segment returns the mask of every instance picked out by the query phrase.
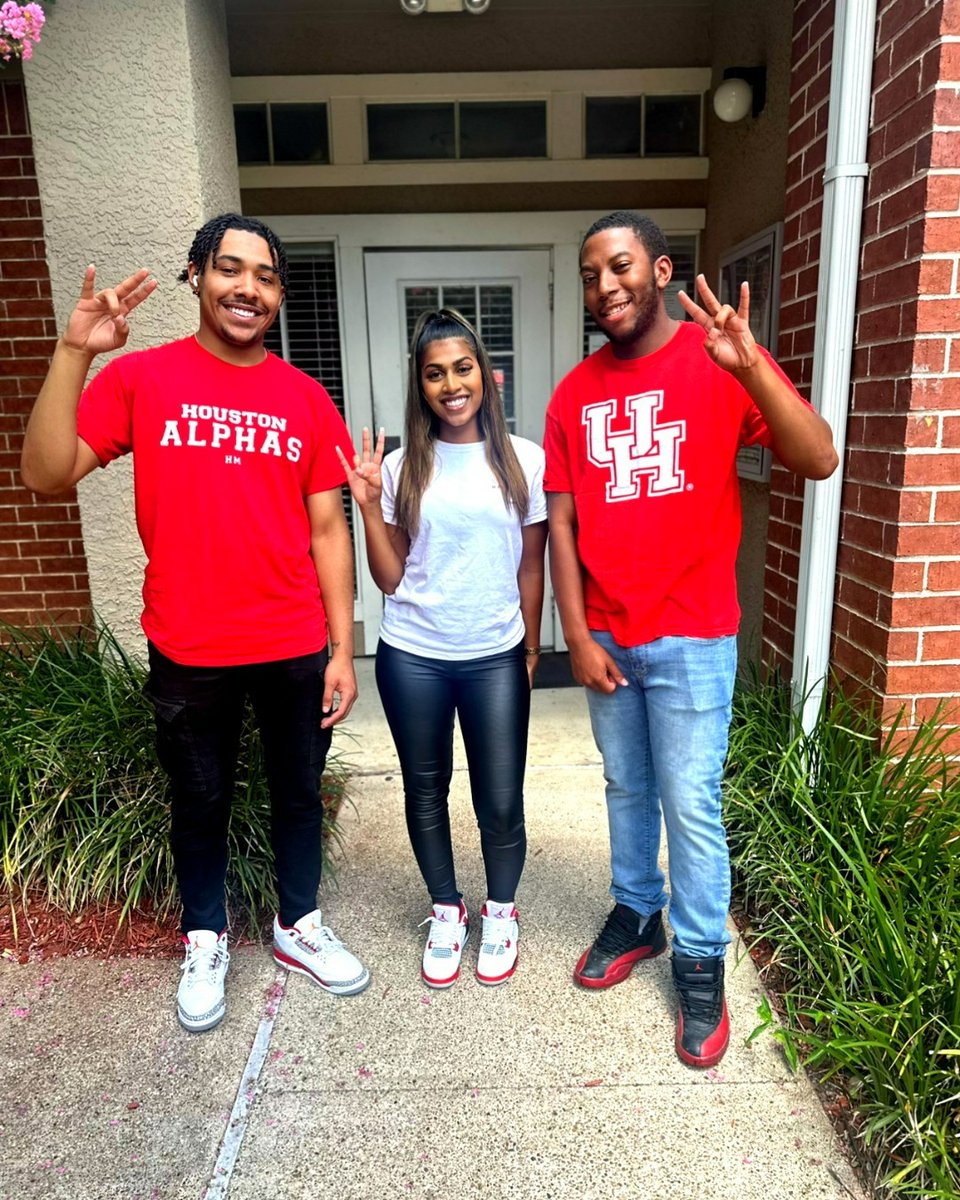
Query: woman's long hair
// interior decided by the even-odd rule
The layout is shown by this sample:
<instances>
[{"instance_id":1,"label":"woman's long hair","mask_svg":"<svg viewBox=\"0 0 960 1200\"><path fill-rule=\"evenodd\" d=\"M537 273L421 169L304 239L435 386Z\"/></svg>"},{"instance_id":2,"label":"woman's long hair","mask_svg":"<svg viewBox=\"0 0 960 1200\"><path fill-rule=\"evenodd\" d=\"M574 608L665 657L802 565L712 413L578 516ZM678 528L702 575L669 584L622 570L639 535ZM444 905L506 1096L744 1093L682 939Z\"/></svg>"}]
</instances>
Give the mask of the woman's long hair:
<instances>
[{"instance_id":1,"label":"woman's long hair","mask_svg":"<svg viewBox=\"0 0 960 1200\"><path fill-rule=\"evenodd\" d=\"M435 463L434 445L441 423L427 403L420 382L423 358L429 343L454 338L466 341L478 363L483 381L483 394L478 416L479 429L485 445L486 458L499 483L505 504L513 506L522 521L528 511L529 486L509 437L501 398L487 350L473 326L456 309L445 308L422 312L413 331L409 361L405 424L405 451L397 486L395 510L397 524L412 539L418 531L422 497L433 476Z\"/></svg>"}]
</instances>

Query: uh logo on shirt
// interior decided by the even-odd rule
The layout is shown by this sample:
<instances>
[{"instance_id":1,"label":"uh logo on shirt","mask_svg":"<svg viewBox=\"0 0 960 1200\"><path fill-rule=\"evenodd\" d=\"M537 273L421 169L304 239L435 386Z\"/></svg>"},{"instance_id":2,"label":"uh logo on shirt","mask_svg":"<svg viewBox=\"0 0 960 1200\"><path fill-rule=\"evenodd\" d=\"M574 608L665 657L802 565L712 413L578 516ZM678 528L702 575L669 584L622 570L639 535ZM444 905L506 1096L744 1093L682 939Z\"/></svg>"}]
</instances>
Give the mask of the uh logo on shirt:
<instances>
[{"instance_id":1,"label":"uh logo on shirt","mask_svg":"<svg viewBox=\"0 0 960 1200\"><path fill-rule=\"evenodd\" d=\"M641 478L647 476L647 494L652 497L675 493L684 490L684 473L679 464L680 447L686 437L686 421L657 424L654 418L663 405L663 391L655 391L626 397L623 403L628 428L612 431L613 420L619 415L618 425L623 425L623 414L617 414L617 400L609 400L585 406L581 415L586 431L586 447L588 460L597 467L607 470L606 498L609 503L638 498L641 494Z\"/></svg>"}]
</instances>

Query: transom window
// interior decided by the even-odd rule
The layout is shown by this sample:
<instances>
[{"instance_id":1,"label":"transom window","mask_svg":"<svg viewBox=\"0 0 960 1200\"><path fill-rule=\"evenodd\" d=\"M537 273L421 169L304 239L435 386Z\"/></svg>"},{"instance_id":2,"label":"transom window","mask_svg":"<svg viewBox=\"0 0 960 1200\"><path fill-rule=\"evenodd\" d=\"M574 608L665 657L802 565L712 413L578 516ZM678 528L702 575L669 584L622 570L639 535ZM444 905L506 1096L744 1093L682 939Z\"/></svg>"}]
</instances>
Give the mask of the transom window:
<instances>
[{"instance_id":1,"label":"transom window","mask_svg":"<svg viewBox=\"0 0 960 1200\"><path fill-rule=\"evenodd\" d=\"M655 95L608 97L587 97L585 103L585 156L589 158L695 156L701 155L702 96L692 95Z\"/></svg>"},{"instance_id":2,"label":"transom window","mask_svg":"<svg viewBox=\"0 0 960 1200\"><path fill-rule=\"evenodd\" d=\"M292 164L296 163L325 164L330 163L327 105L323 103L267 103L259 104L238 104L233 107L239 165Z\"/></svg>"},{"instance_id":3,"label":"transom window","mask_svg":"<svg viewBox=\"0 0 960 1200\"><path fill-rule=\"evenodd\" d=\"M547 107L545 101L463 101L408 103L374 103L366 105L368 148L368 162L443 159L482 159L545 158L547 154Z\"/></svg>"}]
</instances>

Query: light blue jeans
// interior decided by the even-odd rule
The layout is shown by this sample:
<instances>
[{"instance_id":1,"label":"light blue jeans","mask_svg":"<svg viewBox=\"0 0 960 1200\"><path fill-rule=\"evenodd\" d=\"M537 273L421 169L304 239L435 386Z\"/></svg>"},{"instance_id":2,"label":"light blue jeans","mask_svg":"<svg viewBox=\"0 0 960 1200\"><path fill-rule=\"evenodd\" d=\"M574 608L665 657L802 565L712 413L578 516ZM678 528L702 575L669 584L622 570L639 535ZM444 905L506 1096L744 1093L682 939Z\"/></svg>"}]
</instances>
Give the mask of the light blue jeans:
<instances>
[{"instance_id":1,"label":"light blue jeans","mask_svg":"<svg viewBox=\"0 0 960 1200\"><path fill-rule=\"evenodd\" d=\"M667 835L671 895L669 916L674 933L674 953L700 958L721 956L730 938L725 926L730 896L729 854L721 815L721 781L727 749L737 651L735 636L707 639L666 637L635 647L620 647L607 632L593 630L593 637L616 661L629 684L609 694L586 690L593 733L603 758L611 849L612 897L646 917L667 904L663 873L658 865L662 813Z\"/></svg>"}]
</instances>

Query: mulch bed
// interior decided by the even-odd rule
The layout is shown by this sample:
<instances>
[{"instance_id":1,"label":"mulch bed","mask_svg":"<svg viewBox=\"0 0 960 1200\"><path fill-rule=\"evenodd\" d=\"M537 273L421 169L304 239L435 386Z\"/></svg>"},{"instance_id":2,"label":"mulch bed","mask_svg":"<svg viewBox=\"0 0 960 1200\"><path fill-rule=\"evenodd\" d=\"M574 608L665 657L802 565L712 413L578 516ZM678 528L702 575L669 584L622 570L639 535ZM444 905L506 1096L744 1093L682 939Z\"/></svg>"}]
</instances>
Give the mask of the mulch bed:
<instances>
[{"instance_id":1,"label":"mulch bed","mask_svg":"<svg viewBox=\"0 0 960 1200\"><path fill-rule=\"evenodd\" d=\"M65 956L84 956L169 957L180 953L178 930L174 919L141 910L129 913L121 925L122 904L88 906L73 914L65 913L36 899L28 900L5 897L0 912L0 953L6 958L25 963Z\"/></svg>"},{"instance_id":2,"label":"mulch bed","mask_svg":"<svg viewBox=\"0 0 960 1200\"><path fill-rule=\"evenodd\" d=\"M23 964L67 956L146 958L180 957L183 952L176 915L158 915L149 909L132 909L121 919L122 907L120 903L87 906L72 915L36 899L15 899L5 896L0 909L0 957ZM249 944L253 939L241 936L233 939L234 943Z\"/></svg>"}]
</instances>

